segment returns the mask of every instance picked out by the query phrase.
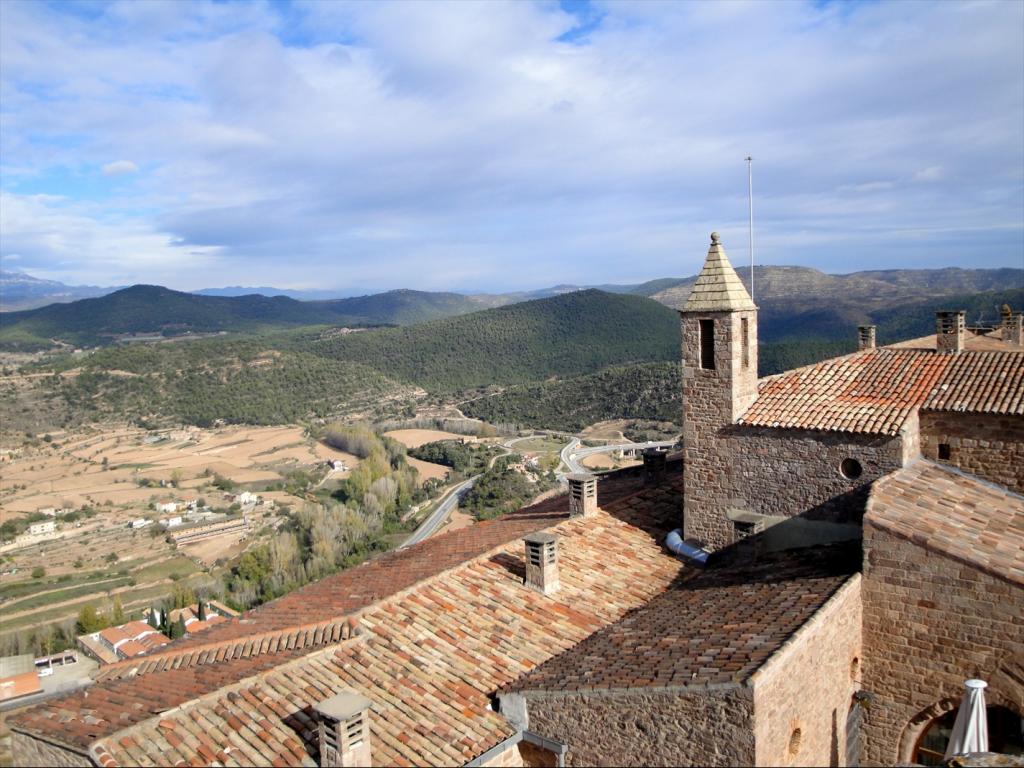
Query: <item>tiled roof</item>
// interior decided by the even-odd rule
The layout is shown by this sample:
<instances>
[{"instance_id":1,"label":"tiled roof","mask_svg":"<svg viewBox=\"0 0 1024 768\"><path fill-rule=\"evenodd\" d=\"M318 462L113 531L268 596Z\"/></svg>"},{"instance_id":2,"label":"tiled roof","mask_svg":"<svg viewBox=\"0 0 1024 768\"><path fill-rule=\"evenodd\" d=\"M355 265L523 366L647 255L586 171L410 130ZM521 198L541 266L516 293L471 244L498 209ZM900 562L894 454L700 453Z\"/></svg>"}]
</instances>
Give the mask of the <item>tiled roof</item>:
<instances>
[{"instance_id":1,"label":"tiled roof","mask_svg":"<svg viewBox=\"0 0 1024 768\"><path fill-rule=\"evenodd\" d=\"M743 285L728 259L724 248L719 242L717 233L712 233L712 240L704 265L682 310L688 312L751 310L757 309L749 294Z\"/></svg>"},{"instance_id":2,"label":"tiled roof","mask_svg":"<svg viewBox=\"0 0 1024 768\"><path fill-rule=\"evenodd\" d=\"M923 409L949 411L964 411L997 414L1024 415L1024 352L978 351L953 356L940 381L922 405Z\"/></svg>"},{"instance_id":3,"label":"tiled roof","mask_svg":"<svg viewBox=\"0 0 1024 768\"><path fill-rule=\"evenodd\" d=\"M1024 497L951 468L922 459L912 465L876 482L870 496L865 520L869 524L895 533L919 545L971 564L999 577L1024 586Z\"/></svg>"},{"instance_id":4,"label":"tiled roof","mask_svg":"<svg viewBox=\"0 0 1024 768\"><path fill-rule=\"evenodd\" d=\"M507 687L506 691L578 691L627 688L735 684L744 682L858 570L860 562L860 541L784 552L752 562L733 562L712 567L690 579L680 581L673 588L611 626L592 635L571 650L547 662Z\"/></svg>"},{"instance_id":5,"label":"tiled roof","mask_svg":"<svg viewBox=\"0 0 1024 768\"><path fill-rule=\"evenodd\" d=\"M1001 328L990 332L982 334L977 334L967 331L964 337L964 350L975 351L1024 351L1024 347L1003 340ZM924 336L887 345L891 348L924 349L934 350L937 346L937 338L935 334Z\"/></svg>"},{"instance_id":6,"label":"tiled roof","mask_svg":"<svg viewBox=\"0 0 1024 768\"><path fill-rule=\"evenodd\" d=\"M12 729L41 735L48 740L60 743L78 751L86 751L94 741L135 725L202 695L284 663L310 651L306 649L296 649L199 667L190 667L98 683L77 693L51 700L8 717L7 722Z\"/></svg>"},{"instance_id":7,"label":"tiled roof","mask_svg":"<svg viewBox=\"0 0 1024 768\"><path fill-rule=\"evenodd\" d=\"M514 729L488 706L495 690L657 594L676 577L681 564L664 554L657 536L603 511L593 517L565 520L552 529L559 537L560 591L547 597L523 586L523 546L520 540L509 542L464 565L364 611L359 620L364 633L357 641L314 654L192 704L96 744L118 764L139 761L138 752L146 752L155 763L191 762L204 747L225 764L282 762L312 765L317 757L312 705L347 688L373 701L371 720L374 763L386 765L447 765L464 763L512 735ZM234 754L219 754L217 745L237 745ZM618 511L625 518L642 499ZM671 507L678 512L678 493L672 495Z\"/></svg>"},{"instance_id":8,"label":"tiled roof","mask_svg":"<svg viewBox=\"0 0 1024 768\"><path fill-rule=\"evenodd\" d=\"M907 417L927 399L954 356L916 350L878 348L831 359L760 381L758 398L739 420L741 424L760 426L896 435ZM958 357L975 354L962 352Z\"/></svg>"},{"instance_id":9,"label":"tiled roof","mask_svg":"<svg viewBox=\"0 0 1024 768\"><path fill-rule=\"evenodd\" d=\"M274 602L250 614L252 623L222 623L197 637L176 642L168 650L104 668L97 683L83 694L50 701L11 719L11 728L48 735L81 750L94 744L104 763L174 763L185 750L189 761L212 761L200 747L213 738L221 762L300 762L294 747L315 751L311 734L292 730L305 716L293 702L319 700L321 690L354 686L383 709L374 731L385 762L451 762L444 745L454 742L462 755L489 748L507 726L487 709L488 693L658 592L680 566L662 553L658 543L677 519L681 505L678 477L664 487L635 494L642 486L639 476L624 474L601 482L601 501L613 514L566 521L564 496L515 514L447 534L326 579L302 591L308 598L277 612ZM522 534L560 523L567 528L561 592L548 599L522 587ZM360 636L337 645L339 637L322 629L277 628L289 618L316 618L326 614L350 628L359 618ZM279 699L261 708L234 699L244 687L280 686ZM320 665L342 659L343 676L323 679ZM426 717L426 697L445 714L440 727ZM213 634L238 625L244 632L206 643ZM259 674L301 657L301 664L270 675ZM529 626L529 640L513 636L516 625ZM263 713L256 729L243 726L259 711ZM578 558L580 577L565 573ZM200 710L206 720L190 720ZM252 749L262 749L256 761Z\"/></svg>"},{"instance_id":10,"label":"tiled roof","mask_svg":"<svg viewBox=\"0 0 1024 768\"><path fill-rule=\"evenodd\" d=\"M0 702L2 702L37 693L42 691L38 673L34 668L30 671L13 675L0 679Z\"/></svg>"}]
</instances>

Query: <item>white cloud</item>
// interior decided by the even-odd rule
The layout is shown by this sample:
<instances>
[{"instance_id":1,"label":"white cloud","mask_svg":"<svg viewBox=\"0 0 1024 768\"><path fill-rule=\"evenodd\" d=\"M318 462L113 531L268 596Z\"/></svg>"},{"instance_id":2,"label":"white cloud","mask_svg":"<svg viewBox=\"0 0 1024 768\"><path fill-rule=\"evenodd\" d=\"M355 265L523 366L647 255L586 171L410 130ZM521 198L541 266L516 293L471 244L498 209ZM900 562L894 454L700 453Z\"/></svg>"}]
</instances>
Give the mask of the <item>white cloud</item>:
<instances>
[{"instance_id":1,"label":"white cloud","mask_svg":"<svg viewBox=\"0 0 1024 768\"><path fill-rule=\"evenodd\" d=\"M280 6L252 3L225 10L218 4L114 4L90 20L48 5L7 3L0 33L5 187L22 201L18 249L40 263L154 280L161 273L175 286L237 282L240 269L255 282L354 284L370 287L533 287L545 281L613 281L644 264L650 277L695 272L712 228L744 238L746 154L753 154L761 258L776 263L803 261L826 269L915 264L924 257L917 232L933 232L929 246L966 265L977 250L974 232L989 229L995 238L983 251L996 263L1014 263L1024 248L1018 214L1024 204L1024 5L1007 3L863 4L844 10L808 3L606 4L603 22L576 45L557 40L578 22L553 6L519 3L315 3ZM131 196L99 199L63 180L79 168L136 170ZM54 168L61 171L49 192L69 198L59 203L31 197ZM876 257L863 253L865 231L890 237ZM104 255L135 250L145 258L122 262Z\"/></svg>"},{"instance_id":2,"label":"white cloud","mask_svg":"<svg viewBox=\"0 0 1024 768\"><path fill-rule=\"evenodd\" d=\"M134 162L127 160L120 160L108 163L102 166L102 171L105 176L117 176L136 173L140 170Z\"/></svg>"},{"instance_id":3,"label":"white cloud","mask_svg":"<svg viewBox=\"0 0 1024 768\"><path fill-rule=\"evenodd\" d=\"M945 171L942 166L930 166L915 173L913 177L914 181L921 182L934 182L942 180L946 176Z\"/></svg>"}]
</instances>

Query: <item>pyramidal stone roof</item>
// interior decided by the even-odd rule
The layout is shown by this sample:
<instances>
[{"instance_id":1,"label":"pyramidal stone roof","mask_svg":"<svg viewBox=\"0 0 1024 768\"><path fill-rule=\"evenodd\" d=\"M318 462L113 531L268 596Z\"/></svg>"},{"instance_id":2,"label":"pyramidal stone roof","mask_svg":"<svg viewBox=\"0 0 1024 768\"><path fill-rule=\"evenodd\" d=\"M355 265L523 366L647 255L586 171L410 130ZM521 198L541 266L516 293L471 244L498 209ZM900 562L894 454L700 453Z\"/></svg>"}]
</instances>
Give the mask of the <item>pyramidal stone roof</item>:
<instances>
[{"instance_id":1,"label":"pyramidal stone roof","mask_svg":"<svg viewBox=\"0 0 1024 768\"><path fill-rule=\"evenodd\" d=\"M728 259L717 232L712 232L711 243L703 269L699 275L684 307L682 312L707 312L749 310L756 310L756 306Z\"/></svg>"}]
</instances>

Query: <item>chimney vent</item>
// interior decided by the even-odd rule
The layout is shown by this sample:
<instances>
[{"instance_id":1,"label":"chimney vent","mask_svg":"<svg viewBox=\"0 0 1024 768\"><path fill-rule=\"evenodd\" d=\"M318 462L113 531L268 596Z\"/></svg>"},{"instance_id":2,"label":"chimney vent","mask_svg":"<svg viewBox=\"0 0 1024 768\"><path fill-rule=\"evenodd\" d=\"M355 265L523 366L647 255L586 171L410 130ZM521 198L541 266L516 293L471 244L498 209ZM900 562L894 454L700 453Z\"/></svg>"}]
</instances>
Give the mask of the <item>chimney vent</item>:
<instances>
[{"instance_id":1,"label":"chimney vent","mask_svg":"<svg viewBox=\"0 0 1024 768\"><path fill-rule=\"evenodd\" d=\"M591 474L569 474L567 478L569 486L569 503L570 517L576 517L581 516L585 517L594 515L598 510L597 495L597 478Z\"/></svg>"},{"instance_id":2,"label":"chimney vent","mask_svg":"<svg viewBox=\"0 0 1024 768\"><path fill-rule=\"evenodd\" d=\"M1024 314L1020 313L1015 313L1004 316L1002 331L1002 337L1003 341L1019 346L1024 345Z\"/></svg>"},{"instance_id":3,"label":"chimney vent","mask_svg":"<svg viewBox=\"0 0 1024 768\"><path fill-rule=\"evenodd\" d=\"M965 327L965 311L941 311L936 313L936 351L941 354L956 354L962 351L964 347Z\"/></svg>"},{"instance_id":4,"label":"chimney vent","mask_svg":"<svg viewBox=\"0 0 1024 768\"><path fill-rule=\"evenodd\" d=\"M876 325L858 326L858 351L876 348Z\"/></svg>"},{"instance_id":5,"label":"chimney vent","mask_svg":"<svg viewBox=\"0 0 1024 768\"><path fill-rule=\"evenodd\" d=\"M525 586L547 595L554 594L559 588L557 537L547 532L538 532L524 536L526 557Z\"/></svg>"},{"instance_id":6,"label":"chimney vent","mask_svg":"<svg viewBox=\"0 0 1024 768\"><path fill-rule=\"evenodd\" d=\"M643 462L645 483L648 485L657 485L664 479L666 472L666 463L667 453L655 449L648 449L643 452Z\"/></svg>"},{"instance_id":7,"label":"chimney vent","mask_svg":"<svg viewBox=\"0 0 1024 768\"><path fill-rule=\"evenodd\" d=\"M345 691L314 705L318 718L320 765L332 768L351 768L371 766L371 750L369 720L371 701L353 692Z\"/></svg>"}]
</instances>

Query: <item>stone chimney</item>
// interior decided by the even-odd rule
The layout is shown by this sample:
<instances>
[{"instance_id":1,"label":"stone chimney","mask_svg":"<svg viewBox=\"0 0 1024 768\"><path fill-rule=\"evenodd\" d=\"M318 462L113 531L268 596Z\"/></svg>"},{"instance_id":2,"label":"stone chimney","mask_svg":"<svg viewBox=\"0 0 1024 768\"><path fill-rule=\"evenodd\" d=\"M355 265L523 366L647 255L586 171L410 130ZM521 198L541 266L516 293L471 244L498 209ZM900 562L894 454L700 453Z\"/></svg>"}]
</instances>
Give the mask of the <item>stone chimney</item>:
<instances>
[{"instance_id":1,"label":"stone chimney","mask_svg":"<svg viewBox=\"0 0 1024 768\"><path fill-rule=\"evenodd\" d=\"M667 453L655 449L648 449L643 452L643 463L645 484L650 485L656 485L662 482L666 473L666 463Z\"/></svg>"},{"instance_id":2,"label":"stone chimney","mask_svg":"<svg viewBox=\"0 0 1024 768\"><path fill-rule=\"evenodd\" d=\"M1015 313L1004 317L1002 327L1002 341L1019 346L1024 345L1024 314L1020 313Z\"/></svg>"},{"instance_id":3,"label":"stone chimney","mask_svg":"<svg viewBox=\"0 0 1024 768\"><path fill-rule=\"evenodd\" d=\"M346 691L314 705L318 718L320 766L334 768L345 768L368 767L372 765L371 738L369 723L371 701L360 695L350 691Z\"/></svg>"},{"instance_id":4,"label":"stone chimney","mask_svg":"<svg viewBox=\"0 0 1024 768\"><path fill-rule=\"evenodd\" d=\"M524 537L526 558L525 585L530 588L547 595L554 594L559 588L557 537L552 534L543 531L530 534Z\"/></svg>"},{"instance_id":5,"label":"stone chimney","mask_svg":"<svg viewBox=\"0 0 1024 768\"><path fill-rule=\"evenodd\" d=\"M570 517L576 517L581 516L586 517L594 515L598 510L597 495L597 481L595 476L591 474L569 474L567 478L569 486L569 505Z\"/></svg>"},{"instance_id":6,"label":"stone chimney","mask_svg":"<svg viewBox=\"0 0 1024 768\"><path fill-rule=\"evenodd\" d=\"M964 347L965 329L965 311L941 311L936 313L936 351L940 354L956 354L962 351Z\"/></svg>"},{"instance_id":7,"label":"stone chimney","mask_svg":"<svg viewBox=\"0 0 1024 768\"><path fill-rule=\"evenodd\" d=\"M858 351L876 348L876 325L858 326Z\"/></svg>"}]
</instances>

